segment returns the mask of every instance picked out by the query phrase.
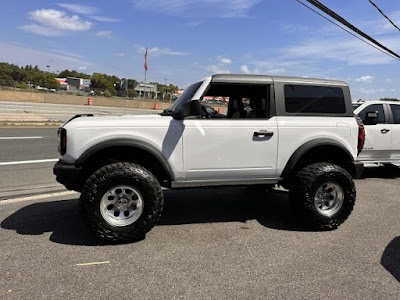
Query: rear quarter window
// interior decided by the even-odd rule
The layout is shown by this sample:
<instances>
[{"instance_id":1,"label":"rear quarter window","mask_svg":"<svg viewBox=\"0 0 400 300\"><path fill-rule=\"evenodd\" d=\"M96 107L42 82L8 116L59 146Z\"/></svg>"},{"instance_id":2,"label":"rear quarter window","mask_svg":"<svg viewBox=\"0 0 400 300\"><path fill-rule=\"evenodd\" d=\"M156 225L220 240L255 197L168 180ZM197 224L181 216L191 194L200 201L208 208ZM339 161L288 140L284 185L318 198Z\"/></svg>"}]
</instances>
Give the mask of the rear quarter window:
<instances>
[{"instance_id":1,"label":"rear quarter window","mask_svg":"<svg viewBox=\"0 0 400 300\"><path fill-rule=\"evenodd\" d=\"M287 113L324 114L341 114L346 113L345 97L342 88L337 87L319 86L295 85L284 85L285 101L285 109Z\"/></svg>"}]
</instances>

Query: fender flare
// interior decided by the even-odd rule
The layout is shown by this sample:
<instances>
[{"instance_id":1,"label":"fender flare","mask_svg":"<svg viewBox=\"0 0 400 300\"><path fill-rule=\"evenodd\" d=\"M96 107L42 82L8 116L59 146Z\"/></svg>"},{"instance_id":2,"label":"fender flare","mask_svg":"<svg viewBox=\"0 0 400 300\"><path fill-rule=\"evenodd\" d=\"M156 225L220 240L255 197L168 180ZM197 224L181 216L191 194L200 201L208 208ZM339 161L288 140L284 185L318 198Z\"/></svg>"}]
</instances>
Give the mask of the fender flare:
<instances>
[{"instance_id":1,"label":"fender flare","mask_svg":"<svg viewBox=\"0 0 400 300\"><path fill-rule=\"evenodd\" d=\"M152 145L146 142L139 140L128 138L130 139L119 138L117 139L113 139L102 142L93 146L85 151L79 158L76 162L76 165L82 165L91 157L100 151L104 150L108 148L117 147L126 147L137 148L148 152L154 156L162 165L170 180L173 181L175 177L173 170L169 163L166 159L158 149Z\"/></svg>"},{"instance_id":2,"label":"fender flare","mask_svg":"<svg viewBox=\"0 0 400 300\"><path fill-rule=\"evenodd\" d=\"M338 142L334 140L328 139L319 139L317 140L313 140L306 143L299 147L292 155L286 164L286 165L282 173L282 177L284 178L293 171L296 165L302 156L310 150L317 147L324 146L333 146L339 148L344 151L347 155L351 162L354 162L354 159L348 149Z\"/></svg>"}]
</instances>

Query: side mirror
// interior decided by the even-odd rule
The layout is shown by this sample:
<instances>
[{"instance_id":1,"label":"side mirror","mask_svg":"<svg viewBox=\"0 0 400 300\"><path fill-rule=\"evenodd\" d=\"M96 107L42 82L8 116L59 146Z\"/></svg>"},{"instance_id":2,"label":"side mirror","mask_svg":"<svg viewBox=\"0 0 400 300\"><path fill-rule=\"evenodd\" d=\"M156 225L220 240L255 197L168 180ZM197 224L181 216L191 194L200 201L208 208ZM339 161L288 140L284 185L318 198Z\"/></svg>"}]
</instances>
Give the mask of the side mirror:
<instances>
[{"instance_id":1,"label":"side mirror","mask_svg":"<svg viewBox=\"0 0 400 300\"><path fill-rule=\"evenodd\" d=\"M201 116L201 108L200 101L198 100L193 100L183 104L181 110L175 117L177 119L183 119L183 118L192 116L195 117Z\"/></svg>"},{"instance_id":2,"label":"side mirror","mask_svg":"<svg viewBox=\"0 0 400 300\"><path fill-rule=\"evenodd\" d=\"M365 125L374 125L378 124L378 117L379 115L378 111L368 111L366 114L366 116L364 122Z\"/></svg>"}]
</instances>

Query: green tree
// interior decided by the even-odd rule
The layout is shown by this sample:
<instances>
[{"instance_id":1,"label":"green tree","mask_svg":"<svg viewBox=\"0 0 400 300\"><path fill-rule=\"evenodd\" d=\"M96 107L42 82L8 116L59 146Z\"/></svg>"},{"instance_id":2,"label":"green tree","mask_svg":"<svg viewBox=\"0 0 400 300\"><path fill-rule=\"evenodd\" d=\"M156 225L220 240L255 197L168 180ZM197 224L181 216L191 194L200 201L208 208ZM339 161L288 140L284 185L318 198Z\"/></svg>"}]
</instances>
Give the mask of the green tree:
<instances>
[{"instance_id":1,"label":"green tree","mask_svg":"<svg viewBox=\"0 0 400 300\"><path fill-rule=\"evenodd\" d=\"M396 98L392 98L386 97L385 98L381 98L380 100L385 101L400 101L400 99Z\"/></svg>"},{"instance_id":2,"label":"green tree","mask_svg":"<svg viewBox=\"0 0 400 300\"><path fill-rule=\"evenodd\" d=\"M4 86L15 87L15 82L14 82L13 78L7 75L0 75L0 86Z\"/></svg>"}]
</instances>

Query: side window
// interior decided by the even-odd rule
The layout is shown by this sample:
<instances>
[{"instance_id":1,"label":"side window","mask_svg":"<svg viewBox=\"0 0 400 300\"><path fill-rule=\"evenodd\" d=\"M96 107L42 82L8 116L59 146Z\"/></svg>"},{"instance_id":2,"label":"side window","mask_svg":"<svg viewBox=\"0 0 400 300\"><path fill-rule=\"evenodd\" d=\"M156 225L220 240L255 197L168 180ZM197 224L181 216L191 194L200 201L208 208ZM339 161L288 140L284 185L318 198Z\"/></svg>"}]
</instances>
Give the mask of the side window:
<instances>
[{"instance_id":1,"label":"side window","mask_svg":"<svg viewBox=\"0 0 400 300\"><path fill-rule=\"evenodd\" d=\"M204 96L201 102L203 110L208 111L210 110L209 106L214 103L218 105L221 112L219 115L215 114L208 114L207 118L221 118L221 114L226 114L223 116L227 119L264 119L269 118L270 102L270 86L261 84L241 84L219 83L212 83Z\"/></svg>"},{"instance_id":2,"label":"side window","mask_svg":"<svg viewBox=\"0 0 400 300\"><path fill-rule=\"evenodd\" d=\"M343 90L337 87L319 86L297 85L284 85L285 101L285 108L287 113L293 113L322 114L320 113L339 114L346 113L346 108Z\"/></svg>"},{"instance_id":3,"label":"side window","mask_svg":"<svg viewBox=\"0 0 400 300\"><path fill-rule=\"evenodd\" d=\"M400 124L400 105L391 104L390 106L392 111L393 116L393 120L394 124Z\"/></svg>"},{"instance_id":4,"label":"side window","mask_svg":"<svg viewBox=\"0 0 400 300\"><path fill-rule=\"evenodd\" d=\"M365 121L366 113L369 112L378 112L378 124L382 124L385 123L385 116L383 106L382 104L373 104L363 109L359 114L359 116L363 122Z\"/></svg>"}]
</instances>

